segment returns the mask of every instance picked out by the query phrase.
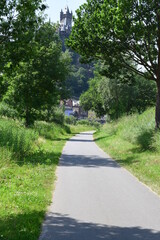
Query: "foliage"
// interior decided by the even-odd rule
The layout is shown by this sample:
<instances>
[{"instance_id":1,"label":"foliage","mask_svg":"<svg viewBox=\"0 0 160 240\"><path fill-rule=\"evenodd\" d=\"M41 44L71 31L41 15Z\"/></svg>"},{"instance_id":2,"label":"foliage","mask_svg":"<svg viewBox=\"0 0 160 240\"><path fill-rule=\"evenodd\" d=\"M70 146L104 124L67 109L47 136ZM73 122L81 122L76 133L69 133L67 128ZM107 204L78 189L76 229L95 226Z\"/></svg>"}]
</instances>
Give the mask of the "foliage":
<instances>
[{"instance_id":1,"label":"foliage","mask_svg":"<svg viewBox=\"0 0 160 240\"><path fill-rule=\"evenodd\" d=\"M77 120L76 117L72 116L65 116L65 122L66 124L75 125Z\"/></svg>"},{"instance_id":2,"label":"foliage","mask_svg":"<svg viewBox=\"0 0 160 240\"><path fill-rule=\"evenodd\" d=\"M62 125L54 123L48 123L44 121L36 121L34 125L34 128L39 134L40 135L48 139L53 140L57 137L55 136L61 136L61 134L63 138L63 134L65 137L65 133L71 133L70 128L68 126L64 125Z\"/></svg>"},{"instance_id":3,"label":"foliage","mask_svg":"<svg viewBox=\"0 0 160 240\"><path fill-rule=\"evenodd\" d=\"M85 126L89 125L87 126L92 126L98 129L99 127L100 129L100 123L96 121L92 121L87 119L82 119L77 121L77 125L87 125Z\"/></svg>"},{"instance_id":4,"label":"foliage","mask_svg":"<svg viewBox=\"0 0 160 240\"><path fill-rule=\"evenodd\" d=\"M156 1L145 0L141 1L135 0L126 1L122 0L116 1L99 1L91 0L81 6L77 11L77 18L74 19L74 24L68 45L70 46L79 53L86 59L103 59L111 63L119 61L125 62L127 67L129 63L130 68L134 68L136 72L139 72L146 77L144 70L139 70L127 61L130 59L138 64L142 65L147 71L149 73L148 78L153 80L155 75L155 67L153 64L157 57L158 56L157 47L154 43L157 39L158 22L157 18L159 11L160 4ZM151 65L150 69L148 65Z\"/></svg>"},{"instance_id":5,"label":"foliage","mask_svg":"<svg viewBox=\"0 0 160 240\"><path fill-rule=\"evenodd\" d=\"M41 225L44 219L47 208L50 204L52 196L53 186L56 178L55 174L56 166L57 166L65 143L72 135L81 131L86 131L94 127L84 126L62 126L54 123L36 122L34 127L27 129L19 122L8 119L0 119L0 189L0 239L5 240L21 239L22 240L37 240L39 237L41 229Z\"/></svg>"},{"instance_id":6,"label":"foliage","mask_svg":"<svg viewBox=\"0 0 160 240\"><path fill-rule=\"evenodd\" d=\"M69 95L80 98L81 93L87 91L88 87L88 81L90 77L93 77L93 71L91 66L89 65L83 65L79 63L79 60L76 61L73 60L72 64L72 68L69 76L66 82L66 86L69 92ZM71 58L74 59L74 57ZM78 63L76 62L78 61Z\"/></svg>"},{"instance_id":7,"label":"foliage","mask_svg":"<svg viewBox=\"0 0 160 240\"><path fill-rule=\"evenodd\" d=\"M88 126L92 127L92 126L96 128L99 128L100 127L100 123L94 120L86 119L82 119L78 120L73 116L66 116L65 119L66 124L72 125L76 126L83 125L86 127Z\"/></svg>"},{"instance_id":8,"label":"foliage","mask_svg":"<svg viewBox=\"0 0 160 240\"><path fill-rule=\"evenodd\" d=\"M57 102L60 98L63 91L63 85L67 75L69 71L69 67L70 59L69 53L62 53L60 40L58 38L56 32L56 28L50 23L44 23L39 29L36 34L35 40L32 44L32 54L28 57L28 61L19 62L19 63L10 74L6 73L3 76L3 83L8 82L8 87L3 99L17 110L19 114L19 116L25 118L26 126L27 126L33 123L39 113L38 111L43 110L43 108L48 108L57 104Z\"/></svg>"},{"instance_id":9,"label":"foliage","mask_svg":"<svg viewBox=\"0 0 160 240\"><path fill-rule=\"evenodd\" d=\"M44 218L46 210L51 201L53 186L53 180L55 180L55 171L61 152L66 140L69 136L66 131L68 128L64 128L59 125L51 124L48 133L46 130L46 123L39 123L39 128L41 125L41 131L42 135L39 135L38 128L28 129L20 125L21 123L10 120L0 119L0 153L0 201L0 238L6 240L16 239L27 240L37 240L40 234L41 224ZM52 141L47 138L51 136L52 136Z\"/></svg>"},{"instance_id":10,"label":"foliage","mask_svg":"<svg viewBox=\"0 0 160 240\"><path fill-rule=\"evenodd\" d=\"M99 88L99 82L96 76L95 78L90 80L89 83L89 87L88 91L87 91L81 95L80 99L80 103L81 105L86 111L91 110L95 112L98 117L100 117L104 115L106 113L104 108L102 98L98 88Z\"/></svg>"},{"instance_id":11,"label":"foliage","mask_svg":"<svg viewBox=\"0 0 160 240\"><path fill-rule=\"evenodd\" d=\"M18 112L14 109L5 103L3 102L1 102L0 105L0 114L1 118L2 116L14 119L18 118Z\"/></svg>"},{"instance_id":12,"label":"foliage","mask_svg":"<svg viewBox=\"0 0 160 240\"><path fill-rule=\"evenodd\" d=\"M50 122L54 122L58 124L63 125L65 120L64 110L63 109L59 107L55 107L53 111L53 115L51 116L49 120Z\"/></svg>"},{"instance_id":13,"label":"foliage","mask_svg":"<svg viewBox=\"0 0 160 240\"><path fill-rule=\"evenodd\" d=\"M126 70L130 70L149 80L155 80L157 84L158 96L157 94L156 117L156 126L159 127L160 119L160 63L159 59L160 43L160 1L142 0L143 1L134 0L127 0L111 1L107 0L103 1L89 0L77 10L77 18L75 19L72 31L68 44L74 50L81 54L84 60L89 61L95 59L100 59L106 62L104 63L109 66L109 73L118 73L121 68L125 68ZM106 77L110 77L107 73Z\"/></svg>"},{"instance_id":14,"label":"foliage","mask_svg":"<svg viewBox=\"0 0 160 240\"><path fill-rule=\"evenodd\" d=\"M0 142L0 149L2 150L0 159L3 160L1 163L3 166L3 161L6 162L5 156L6 158L6 153L7 151L10 157L10 160L16 159L16 161L23 161L26 156L32 151L33 146L33 142L38 139L38 135L35 131L28 129L29 130L24 130L24 127L22 126L17 122L17 123L11 120L9 121L4 119L0 119L0 137L1 135Z\"/></svg>"},{"instance_id":15,"label":"foliage","mask_svg":"<svg viewBox=\"0 0 160 240\"><path fill-rule=\"evenodd\" d=\"M47 108L42 111L41 112L40 117L39 115L39 120L45 121L50 123L54 122L58 124L63 125L65 121L65 116L63 107L57 106L49 106L48 110Z\"/></svg>"},{"instance_id":16,"label":"foliage","mask_svg":"<svg viewBox=\"0 0 160 240\"><path fill-rule=\"evenodd\" d=\"M82 92L85 92L88 88L88 80L91 78L93 78L93 64L83 64L81 61L80 55L68 48L65 43L67 42L68 38L66 35L65 37L60 35L63 46L63 48L62 46L63 51L69 50L70 54L71 54L72 60L71 64L70 73L66 81L67 98L72 97L74 97L79 98Z\"/></svg>"},{"instance_id":17,"label":"foliage","mask_svg":"<svg viewBox=\"0 0 160 240\"><path fill-rule=\"evenodd\" d=\"M39 27L43 19L42 14L46 7L43 3L43 0L30 0L26 1L16 0L1 0L0 7L0 51L1 55L0 66L0 72L4 71L3 70L4 64L10 62L10 66L12 66L23 60L28 58L32 51L32 46L31 42L35 36L35 32Z\"/></svg>"},{"instance_id":18,"label":"foliage","mask_svg":"<svg viewBox=\"0 0 160 240\"><path fill-rule=\"evenodd\" d=\"M98 129L94 126L88 125L77 124L75 125L70 125L70 128L72 133L77 134L81 132L95 131Z\"/></svg>"},{"instance_id":19,"label":"foliage","mask_svg":"<svg viewBox=\"0 0 160 240\"><path fill-rule=\"evenodd\" d=\"M85 110L93 110L98 116L102 116L107 113L112 119L118 118L124 114L129 114L137 111L140 113L144 111L148 107L154 105L155 99L154 94L156 85L152 82L148 82L144 79L136 74L131 74L126 75L123 68L118 74L112 75L112 78L108 78L102 75L104 67L106 72L106 67L101 63L96 66L95 74L95 78L90 80L89 85L89 90L83 94L82 94L80 99L81 103Z\"/></svg>"}]
</instances>

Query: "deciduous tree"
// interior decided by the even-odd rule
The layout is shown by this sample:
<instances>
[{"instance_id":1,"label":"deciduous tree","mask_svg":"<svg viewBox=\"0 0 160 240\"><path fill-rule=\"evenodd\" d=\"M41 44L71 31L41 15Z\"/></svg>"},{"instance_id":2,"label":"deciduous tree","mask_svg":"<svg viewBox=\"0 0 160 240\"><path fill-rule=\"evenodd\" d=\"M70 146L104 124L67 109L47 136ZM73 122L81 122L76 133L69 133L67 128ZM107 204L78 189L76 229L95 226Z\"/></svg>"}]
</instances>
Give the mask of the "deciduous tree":
<instances>
[{"instance_id":1,"label":"deciduous tree","mask_svg":"<svg viewBox=\"0 0 160 240\"><path fill-rule=\"evenodd\" d=\"M24 117L27 126L33 123L36 118L41 110L45 108L47 109L51 106L56 105L61 95L66 77L69 71L70 61L70 56L68 52L62 53L62 47L61 42L58 37L56 31L56 27L50 23L44 23L35 34L35 39L31 42L32 46L32 53L25 59L20 61L13 69L13 71L6 71L3 77L3 83L8 83L8 85L5 93L3 99L5 101L11 105L18 110L20 117ZM10 65L7 66L10 68Z\"/></svg>"},{"instance_id":2,"label":"deciduous tree","mask_svg":"<svg viewBox=\"0 0 160 240\"><path fill-rule=\"evenodd\" d=\"M116 71L120 68L125 68L126 70L130 70L142 76L147 80L155 81L157 86L156 120L156 127L159 128L160 124L160 1L158 0L153 1L151 0L87 0L87 3L81 6L77 11L77 17L74 21L74 26L68 44L71 47L80 54L81 54L84 60L90 61L94 59L100 59L105 60L106 64L110 66L111 71Z\"/></svg>"}]
</instances>

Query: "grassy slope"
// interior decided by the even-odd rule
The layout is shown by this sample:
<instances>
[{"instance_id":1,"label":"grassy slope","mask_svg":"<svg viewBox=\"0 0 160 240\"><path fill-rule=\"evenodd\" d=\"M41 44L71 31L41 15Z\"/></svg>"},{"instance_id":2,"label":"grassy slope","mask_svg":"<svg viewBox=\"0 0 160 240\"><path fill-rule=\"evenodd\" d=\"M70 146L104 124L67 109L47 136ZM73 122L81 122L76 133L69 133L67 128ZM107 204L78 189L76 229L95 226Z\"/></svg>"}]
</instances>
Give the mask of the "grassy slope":
<instances>
[{"instance_id":1,"label":"grassy slope","mask_svg":"<svg viewBox=\"0 0 160 240\"><path fill-rule=\"evenodd\" d=\"M134 174L138 179L146 184L159 194L160 194L160 132L155 133L154 126L154 109L149 109L141 115L136 114L132 116L124 117L118 121L113 123L107 124L95 134L95 140L98 145L111 156L120 164L126 168Z\"/></svg>"},{"instance_id":2,"label":"grassy slope","mask_svg":"<svg viewBox=\"0 0 160 240\"><path fill-rule=\"evenodd\" d=\"M64 145L67 139L71 137L75 133L88 130L88 127L82 126L71 127L72 131L69 134L69 128L56 125L56 124L37 123L34 129L27 130L18 123L8 120L0 119L0 167L0 240L37 240L40 233L40 229L47 207L51 201L52 191L55 178L55 170Z\"/></svg>"}]
</instances>

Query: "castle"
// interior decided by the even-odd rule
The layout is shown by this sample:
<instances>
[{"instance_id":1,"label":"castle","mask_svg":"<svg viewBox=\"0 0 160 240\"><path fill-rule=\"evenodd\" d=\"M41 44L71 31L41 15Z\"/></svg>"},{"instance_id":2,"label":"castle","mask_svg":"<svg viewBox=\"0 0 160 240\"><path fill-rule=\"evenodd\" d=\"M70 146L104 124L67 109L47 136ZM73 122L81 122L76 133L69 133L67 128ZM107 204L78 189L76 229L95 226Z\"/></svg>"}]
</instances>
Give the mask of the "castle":
<instances>
[{"instance_id":1,"label":"castle","mask_svg":"<svg viewBox=\"0 0 160 240\"><path fill-rule=\"evenodd\" d=\"M72 25L72 19L73 15L72 10L70 13L68 6L66 6L64 10L65 11L61 10L60 15L60 30L59 28L60 37L63 38L69 37L70 33L71 33Z\"/></svg>"}]
</instances>

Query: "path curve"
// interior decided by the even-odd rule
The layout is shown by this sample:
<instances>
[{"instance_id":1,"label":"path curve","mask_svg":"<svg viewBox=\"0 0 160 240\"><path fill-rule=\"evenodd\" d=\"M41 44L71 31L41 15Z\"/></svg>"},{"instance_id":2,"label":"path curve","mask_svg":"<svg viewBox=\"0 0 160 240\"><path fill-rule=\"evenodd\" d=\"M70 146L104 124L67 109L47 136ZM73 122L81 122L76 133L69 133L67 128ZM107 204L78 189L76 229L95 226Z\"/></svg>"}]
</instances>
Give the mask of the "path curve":
<instances>
[{"instance_id":1,"label":"path curve","mask_svg":"<svg viewBox=\"0 0 160 240\"><path fill-rule=\"evenodd\" d=\"M64 148L57 171L57 181L52 204L44 222L42 232L39 240L123 240L160 240L160 198L141 183L127 171L122 168L98 147L94 142L92 132L87 132L76 135L68 141Z\"/></svg>"}]
</instances>

